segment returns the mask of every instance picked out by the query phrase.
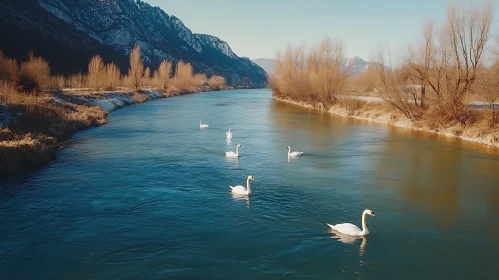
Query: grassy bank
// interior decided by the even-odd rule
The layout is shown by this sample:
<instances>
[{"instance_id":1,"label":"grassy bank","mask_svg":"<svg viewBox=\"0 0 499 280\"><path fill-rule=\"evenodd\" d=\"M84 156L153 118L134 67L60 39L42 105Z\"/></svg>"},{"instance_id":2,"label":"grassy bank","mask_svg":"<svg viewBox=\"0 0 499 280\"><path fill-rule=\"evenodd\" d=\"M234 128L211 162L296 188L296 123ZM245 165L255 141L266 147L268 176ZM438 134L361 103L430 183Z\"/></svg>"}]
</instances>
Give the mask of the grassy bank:
<instances>
[{"instance_id":1,"label":"grassy bank","mask_svg":"<svg viewBox=\"0 0 499 280\"><path fill-rule=\"evenodd\" d=\"M64 144L74 133L88 128L95 127L105 124L107 115L112 111L130 105L145 102L152 99L164 98L212 90L208 87L199 87L188 91L171 88L169 90L155 89L132 91L125 90L100 92L90 91L66 91L48 92L27 98L18 99L16 102L12 101L8 106L3 106L1 110L8 110L8 123L4 120L4 128L0 128L0 175L8 175L20 171L28 171L44 165L56 158ZM231 87L223 86L221 90L231 89Z\"/></svg>"},{"instance_id":2,"label":"grassy bank","mask_svg":"<svg viewBox=\"0 0 499 280\"><path fill-rule=\"evenodd\" d=\"M194 72L191 64L181 61L174 63L164 60L154 72L145 66L138 45L130 54L128 73L122 73L113 62L104 62L98 54L92 58L85 73L75 73L64 76L52 74L49 62L31 52L26 61L18 61L4 56L0 49L0 175L10 174L21 170L27 170L41 166L54 159L65 141L77 131L106 124L106 115L115 109L149 100L203 91L228 89L224 77L213 75L208 78L206 74Z\"/></svg>"},{"instance_id":3,"label":"grassy bank","mask_svg":"<svg viewBox=\"0 0 499 280\"><path fill-rule=\"evenodd\" d=\"M367 101L350 98L339 99L337 103L326 110L321 104L303 101L297 101L287 97L273 97L278 101L326 112L343 117L390 125L403 128L407 128L461 139L467 141L483 144L496 147L499 147L499 128L491 128L485 119L463 129L461 125L456 123L445 126L439 123L426 120L411 120L398 110L385 103Z\"/></svg>"}]
</instances>

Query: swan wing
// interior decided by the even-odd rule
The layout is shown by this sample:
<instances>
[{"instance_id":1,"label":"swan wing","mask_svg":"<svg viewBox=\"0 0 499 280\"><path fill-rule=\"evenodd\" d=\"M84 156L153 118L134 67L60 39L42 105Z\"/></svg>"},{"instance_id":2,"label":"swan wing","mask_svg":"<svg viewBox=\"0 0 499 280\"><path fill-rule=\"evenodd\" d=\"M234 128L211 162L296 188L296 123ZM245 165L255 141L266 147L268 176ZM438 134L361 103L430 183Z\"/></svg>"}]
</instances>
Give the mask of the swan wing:
<instances>
[{"instance_id":1,"label":"swan wing","mask_svg":"<svg viewBox=\"0 0 499 280\"><path fill-rule=\"evenodd\" d=\"M291 155L289 156L299 156L303 154L303 152L293 152L289 154Z\"/></svg>"},{"instance_id":2,"label":"swan wing","mask_svg":"<svg viewBox=\"0 0 499 280\"><path fill-rule=\"evenodd\" d=\"M245 187L241 185L238 185L233 187L231 186L230 186L232 190L232 192L240 194L246 194L247 192L246 188Z\"/></svg>"},{"instance_id":3,"label":"swan wing","mask_svg":"<svg viewBox=\"0 0 499 280\"><path fill-rule=\"evenodd\" d=\"M226 156L235 156L236 154L234 152L230 151L231 152L226 152Z\"/></svg>"},{"instance_id":4,"label":"swan wing","mask_svg":"<svg viewBox=\"0 0 499 280\"><path fill-rule=\"evenodd\" d=\"M357 236L361 234L362 230L353 224L349 223L341 223L343 224L338 224L334 225L328 224L330 228L344 234L352 235Z\"/></svg>"}]
</instances>

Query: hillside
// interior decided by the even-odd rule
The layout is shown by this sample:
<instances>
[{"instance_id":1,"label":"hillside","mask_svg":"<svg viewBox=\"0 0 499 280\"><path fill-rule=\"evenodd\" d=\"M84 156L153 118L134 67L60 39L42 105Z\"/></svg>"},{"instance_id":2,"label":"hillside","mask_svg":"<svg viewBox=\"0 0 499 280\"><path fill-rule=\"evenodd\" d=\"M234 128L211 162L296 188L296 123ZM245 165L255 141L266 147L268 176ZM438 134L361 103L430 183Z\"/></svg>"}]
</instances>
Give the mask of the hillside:
<instances>
[{"instance_id":1,"label":"hillside","mask_svg":"<svg viewBox=\"0 0 499 280\"><path fill-rule=\"evenodd\" d=\"M93 55L100 54L106 62L114 61L125 72L128 67L128 54L137 43L141 48L145 65L156 68L163 59L175 62L181 60L191 63L196 71L205 73L209 76L213 74L224 76L230 86L245 83L255 87L260 87L266 85L266 77L263 69L246 58L235 55L227 43L215 36L193 33L178 18L169 15L161 9L138 0L20 0L1 0L0 5L0 48L8 56L23 60L30 49L50 61L54 72L60 74L68 74L86 70L88 62Z\"/></svg>"}]
</instances>

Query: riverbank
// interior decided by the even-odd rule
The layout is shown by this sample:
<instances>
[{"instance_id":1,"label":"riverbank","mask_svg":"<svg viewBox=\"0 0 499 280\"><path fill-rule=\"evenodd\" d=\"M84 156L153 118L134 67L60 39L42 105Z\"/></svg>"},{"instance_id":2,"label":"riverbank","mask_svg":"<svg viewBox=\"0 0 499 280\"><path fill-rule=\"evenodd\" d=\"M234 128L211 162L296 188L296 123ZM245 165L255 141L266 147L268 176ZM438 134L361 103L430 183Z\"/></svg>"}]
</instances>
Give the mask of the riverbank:
<instances>
[{"instance_id":1,"label":"riverbank","mask_svg":"<svg viewBox=\"0 0 499 280\"><path fill-rule=\"evenodd\" d=\"M320 111L325 111L334 115L349 118L388 125L442 135L448 137L456 138L471 142L482 144L495 147L499 147L499 129L495 128L491 128L484 122L479 122L469 127L463 128L458 124L450 124L445 127L436 123L425 121L412 121L396 110L392 108L387 104L374 101L350 99L342 99L328 110L326 110L321 106L302 101L296 101L289 98L273 97L278 101Z\"/></svg>"},{"instance_id":2,"label":"riverbank","mask_svg":"<svg viewBox=\"0 0 499 280\"><path fill-rule=\"evenodd\" d=\"M56 158L60 150L64 147L64 143L76 132L93 127L97 127L106 123L106 118L110 112L123 107L156 99L209 91L208 87L200 87L190 91L146 89L135 91L130 91L125 89L114 91L101 91L97 92L85 89L75 90L65 90L54 92L46 92L37 96L22 99L18 102L14 101L8 105L4 103L0 104L0 177L18 172L31 170L45 165ZM220 90L233 89L226 86Z\"/></svg>"}]
</instances>

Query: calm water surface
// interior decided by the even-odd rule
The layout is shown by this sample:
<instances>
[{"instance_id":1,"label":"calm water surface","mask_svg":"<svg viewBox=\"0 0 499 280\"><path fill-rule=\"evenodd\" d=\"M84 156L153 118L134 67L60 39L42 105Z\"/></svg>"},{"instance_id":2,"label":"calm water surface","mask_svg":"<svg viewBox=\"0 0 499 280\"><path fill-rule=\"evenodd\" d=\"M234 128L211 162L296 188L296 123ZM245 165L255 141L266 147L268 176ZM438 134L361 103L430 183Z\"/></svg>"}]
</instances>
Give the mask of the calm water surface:
<instances>
[{"instance_id":1,"label":"calm water surface","mask_svg":"<svg viewBox=\"0 0 499 280\"><path fill-rule=\"evenodd\" d=\"M499 158L497 153L454 141L448 141L383 126L352 121L272 101L269 90L239 90L183 96L155 101L122 109L111 114L107 125L76 134L59 158L47 167L33 173L0 181L0 279L351 279L497 279L499 252ZM361 226L361 213L366 207L376 212L377 217L368 217L369 236L363 239L340 237L329 231L326 223L351 222ZM252 199L232 197L228 185L244 184L248 175L255 176ZM242 145L240 159L226 159L223 152L233 150L238 142ZM305 154L288 162L286 145ZM225 132L231 125L234 138L229 143L225 138ZM208 129L199 129L199 118L210 125Z\"/></svg>"}]
</instances>

